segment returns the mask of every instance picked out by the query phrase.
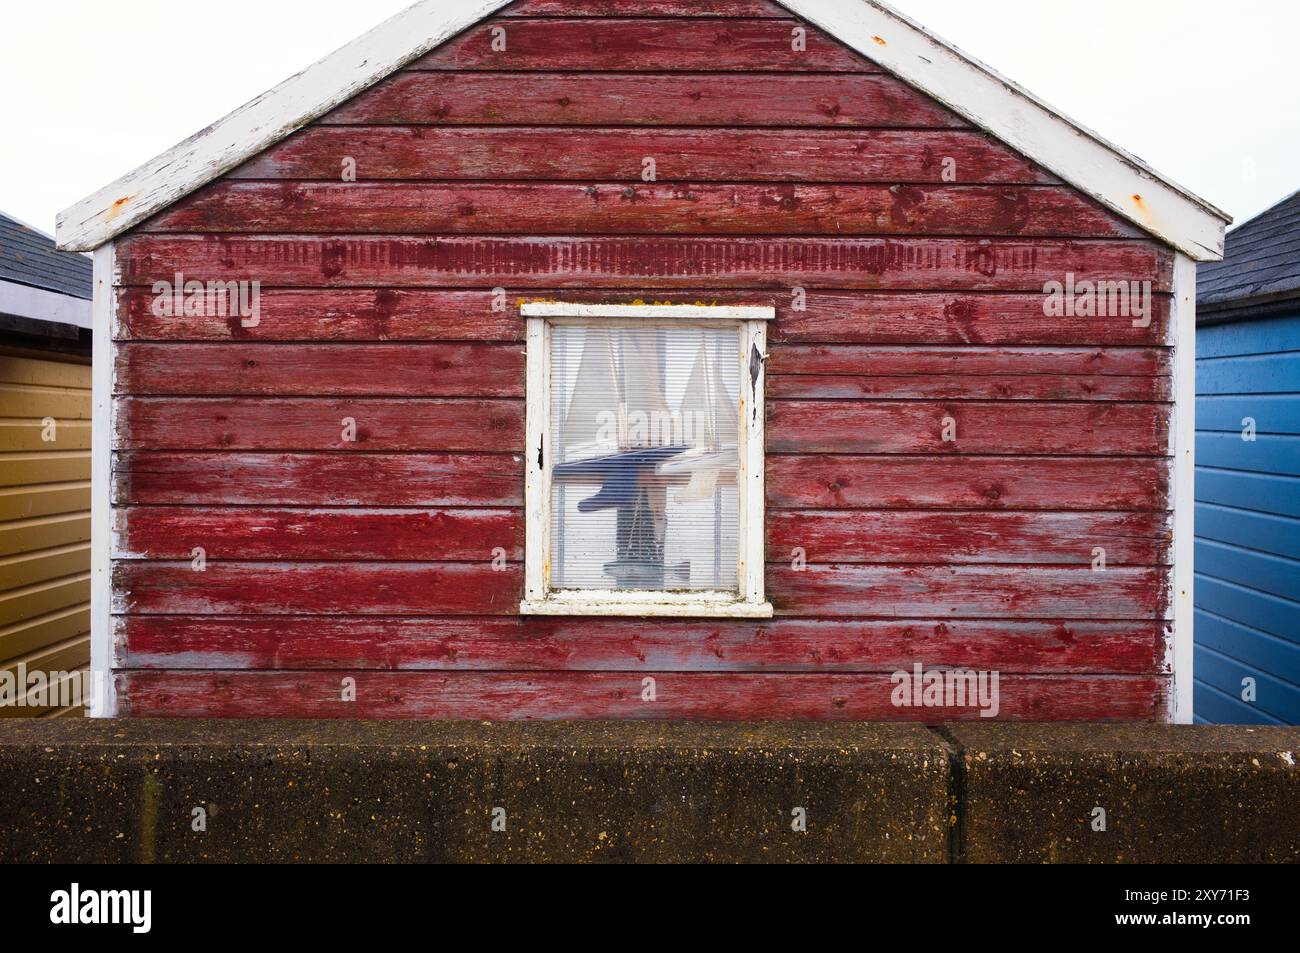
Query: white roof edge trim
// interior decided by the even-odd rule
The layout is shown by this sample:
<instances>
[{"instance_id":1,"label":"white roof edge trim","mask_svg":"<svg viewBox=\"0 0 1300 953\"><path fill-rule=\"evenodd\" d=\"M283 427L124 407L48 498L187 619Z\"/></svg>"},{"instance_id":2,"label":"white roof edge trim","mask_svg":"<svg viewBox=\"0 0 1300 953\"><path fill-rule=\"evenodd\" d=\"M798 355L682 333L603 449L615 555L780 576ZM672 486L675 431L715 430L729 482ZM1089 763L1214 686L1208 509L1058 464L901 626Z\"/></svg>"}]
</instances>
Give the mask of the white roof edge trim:
<instances>
[{"instance_id":1,"label":"white roof edge trim","mask_svg":"<svg viewBox=\"0 0 1300 953\"><path fill-rule=\"evenodd\" d=\"M246 161L506 5L513 0L421 0L200 132L59 214L57 228L59 248L66 251L88 251L99 247Z\"/></svg>"},{"instance_id":2,"label":"white roof edge trim","mask_svg":"<svg viewBox=\"0 0 1300 953\"><path fill-rule=\"evenodd\" d=\"M1225 230L1231 216L1149 168L1144 162L1055 110L1019 86L933 34L880 0L778 0L782 5L864 55L1151 234L1198 261L1222 260Z\"/></svg>"},{"instance_id":3,"label":"white roof edge trim","mask_svg":"<svg viewBox=\"0 0 1300 953\"><path fill-rule=\"evenodd\" d=\"M1059 113L1025 90L934 35L879 0L778 0L782 5L911 84L1147 232L1200 262L1223 258L1224 232L1232 217L1150 169L1145 163ZM179 145L63 212L58 219L59 248L70 251L92 251L278 142L475 23L508 5L512 0L422 0ZM412 46L410 37L425 38Z\"/></svg>"}]
</instances>

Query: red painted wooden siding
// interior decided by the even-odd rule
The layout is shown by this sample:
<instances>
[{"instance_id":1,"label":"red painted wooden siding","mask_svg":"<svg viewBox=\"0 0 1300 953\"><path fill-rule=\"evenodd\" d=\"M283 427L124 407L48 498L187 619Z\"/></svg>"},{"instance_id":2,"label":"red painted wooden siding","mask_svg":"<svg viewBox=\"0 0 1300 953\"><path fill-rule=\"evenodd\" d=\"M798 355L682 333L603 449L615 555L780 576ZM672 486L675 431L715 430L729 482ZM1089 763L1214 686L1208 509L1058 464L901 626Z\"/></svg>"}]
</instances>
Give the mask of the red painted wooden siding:
<instances>
[{"instance_id":1,"label":"red painted wooden siding","mask_svg":"<svg viewBox=\"0 0 1300 953\"><path fill-rule=\"evenodd\" d=\"M1003 719L1159 720L1167 717L1171 252L941 106L809 26L806 52L791 49L796 19L768 0L521 0L148 222L121 242L114 476L114 606L122 713L141 716L950 719L979 713L893 708L891 673L915 666L999 671ZM779 615L772 622L522 618L524 357L519 301L771 303L768 442L768 588ZM260 281L260 319L154 315L152 284L181 272L187 279ZM1152 320L1044 314L1044 283L1084 279L1152 282ZM506 28L507 51L492 51L492 28ZM656 679L656 702L641 701L644 678ZM343 160L355 160L357 182L342 181ZM645 158L655 159L656 181L642 181Z\"/></svg>"}]
</instances>

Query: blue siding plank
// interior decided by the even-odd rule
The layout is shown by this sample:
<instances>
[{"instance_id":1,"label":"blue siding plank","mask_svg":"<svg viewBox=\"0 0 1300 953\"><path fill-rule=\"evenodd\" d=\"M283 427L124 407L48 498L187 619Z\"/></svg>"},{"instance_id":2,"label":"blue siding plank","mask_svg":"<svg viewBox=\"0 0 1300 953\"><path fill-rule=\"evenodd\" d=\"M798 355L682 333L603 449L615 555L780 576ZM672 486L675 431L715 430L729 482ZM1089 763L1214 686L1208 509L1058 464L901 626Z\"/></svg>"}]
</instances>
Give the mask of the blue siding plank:
<instances>
[{"instance_id":1,"label":"blue siding plank","mask_svg":"<svg viewBox=\"0 0 1300 953\"><path fill-rule=\"evenodd\" d=\"M1294 353L1248 356L1197 361L1197 392L1201 395L1273 394L1293 394L1300 390L1300 353Z\"/></svg>"},{"instance_id":2,"label":"blue siding plank","mask_svg":"<svg viewBox=\"0 0 1300 953\"><path fill-rule=\"evenodd\" d=\"M1273 674L1282 680L1300 687L1300 645L1198 609L1195 614L1196 643L1242 663Z\"/></svg>"},{"instance_id":3,"label":"blue siding plank","mask_svg":"<svg viewBox=\"0 0 1300 953\"><path fill-rule=\"evenodd\" d=\"M1260 434L1300 435L1300 395L1217 396L1209 397L1203 395L1198 398L1196 406L1198 431L1231 433L1240 436L1245 428L1243 421L1248 418L1255 421L1255 431Z\"/></svg>"},{"instance_id":4,"label":"blue siding plank","mask_svg":"<svg viewBox=\"0 0 1300 953\"><path fill-rule=\"evenodd\" d=\"M1294 476L1232 472L1227 469L1198 468L1196 476L1196 501L1279 515L1300 516L1300 479Z\"/></svg>"},{"instance_id":5,"label":"blue siding plank","mask_svg":"<svg viewBox=\"0 0 1300 953\"><path fill-rule=\"evenodd\" d=\"M1212 650L1198 645L1195 652L1195 670L1200 679L1208 686L1218 689L1231 697L1240 698L1245 678L1255 678L1257 695L1254 705L1267 714L1288 724L1300 724L1300 688L1281 681L1264 672L1220 655Z\"/></svg>"},{"instance_id":6,"label":"blue siding plank","mask_svg":"<svg viewBox=\"0 0 1300 953\"><path fill-rule=\"evenodd\" d=\"M1197 433L1196 447L1198 463L1200 467L1256 473L1265 473L1300 477L1300 438L1263 434L1252 442L1244 441L1239 433L1232 434L1206 433Z\"/></svg>"},{"instance_id":7,"label":"blue siding plank","mask_svg":"<svg viewBox=\"0 0 1300 953\"><path fill-rule=\"evenodd\" d=\"M1229 544L1300 560L1300 518L1268 514L1198 502L1195 517L1195 534L1197 538Z\"/></svg>"},{"instance_id":8,"label":"blue siding plank","mask_svg":"<svg viewBox=\"0 0 1300 953\"><path fill-rule=\"evenodd\" d=\"M1228 544L1198 539L1195 544L1195 570L1204 575L1290 600L1300 594L1300 562L1284 557L1257 552Z\"/></svg>"},{"instance_id":9,"label":"blue siding plank","mask_svg":"<svg viewBox=\"0 0 1300 953\"><path fill-rule=\"evenodd\" d=\"M1257 321L1248 321L1201 327L1197 333L1197 357L1204 359L1295 351L1300 351L1300 309L1296 314Z\"/></svg>"},{"instance_id":10,"label":"blue siding plank","mask_svg":"<svg viewBox=\"0 0 1300 953\"><path fill-rule=\"evenodd\" d=\"M1300 603L1270 595L1204 575L1198 565L1194 591L1195 607L1289 641L1300 643Z\"/></svg>"},{"instance_id":11,"label":"blue siding plank","mask_svg":"<svg viewBox=\"0 0 1300 953\"><path fill-rule=\"evenodd\" d=\"M1229 725L1281 725L1285 722L1240 701L1239 697L1229 696L1197 678L1194 683L1194 705L1197 723Z\"/></svg>"}]
</instances>

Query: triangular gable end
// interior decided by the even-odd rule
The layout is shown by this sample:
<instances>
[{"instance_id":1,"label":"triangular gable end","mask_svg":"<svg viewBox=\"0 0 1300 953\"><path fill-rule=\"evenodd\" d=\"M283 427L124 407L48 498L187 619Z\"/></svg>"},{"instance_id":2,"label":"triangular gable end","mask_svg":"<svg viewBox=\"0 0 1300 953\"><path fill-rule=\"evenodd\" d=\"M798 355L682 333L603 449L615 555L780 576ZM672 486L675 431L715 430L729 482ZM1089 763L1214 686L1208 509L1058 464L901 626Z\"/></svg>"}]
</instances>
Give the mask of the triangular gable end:
<instances>
[{"instance_id":1,"label":"triangular gable end","mask_svg":"<svg viewBox=\"0 0 1300 953\"><path fill-rule=\"evenodd\" d=\"M1228 215L1156 173L1136 158L1075 123L878 0L779 0L780 4L1005 143L1151 235L1198 261L1221 260ZM62 213L57 224L61 249L86 252L105 244L285 138L479 22L510 5L514 0L423 0L145 165ZM412 47L411 36L427 38Z\"/></svg>"}]
</instances>

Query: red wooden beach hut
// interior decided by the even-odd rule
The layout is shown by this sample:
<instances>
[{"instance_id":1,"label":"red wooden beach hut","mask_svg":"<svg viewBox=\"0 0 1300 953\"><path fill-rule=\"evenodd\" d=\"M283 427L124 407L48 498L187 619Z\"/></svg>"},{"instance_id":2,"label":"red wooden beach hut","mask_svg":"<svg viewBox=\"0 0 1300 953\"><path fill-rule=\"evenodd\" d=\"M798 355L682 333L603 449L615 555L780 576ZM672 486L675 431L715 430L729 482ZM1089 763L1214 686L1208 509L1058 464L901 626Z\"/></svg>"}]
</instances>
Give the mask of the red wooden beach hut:
<instances>
[{"instance_id":1,"label":"red wooden beach hut","mask_svg":"<svg viewBox=\"0 0 1300 953\"><path fill-rule=\"evenodd\" d=\"M875 0L425 0L62 215L61 246L96 252L95 667L113 673L99 715L249 717L1186 720L1190 719L1193 386L1196 262L1220 258L1226 216Z\"/></svg>"}]
</instances>

